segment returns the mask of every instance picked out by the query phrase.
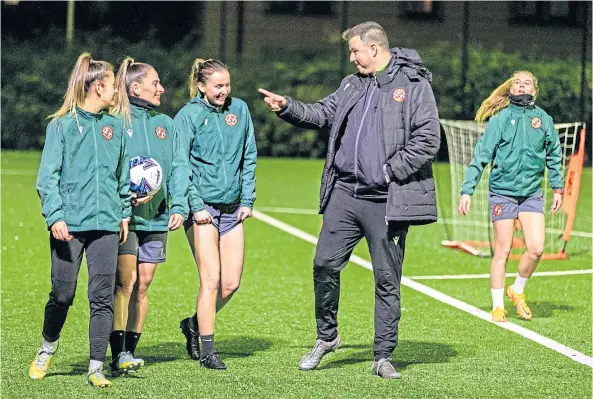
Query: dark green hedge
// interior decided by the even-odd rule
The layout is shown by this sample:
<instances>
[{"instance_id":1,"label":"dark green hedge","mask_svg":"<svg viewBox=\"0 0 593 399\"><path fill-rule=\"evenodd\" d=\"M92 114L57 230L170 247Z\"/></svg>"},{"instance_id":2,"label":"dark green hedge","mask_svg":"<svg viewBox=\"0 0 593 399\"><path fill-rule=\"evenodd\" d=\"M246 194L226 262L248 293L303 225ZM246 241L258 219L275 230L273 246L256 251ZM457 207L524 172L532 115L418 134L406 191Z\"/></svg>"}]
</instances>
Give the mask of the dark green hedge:
<instances>
[{"instance_id":1,"label":"dark green hedge","mask_svg":"<svg viewBox=\"0 0 593 399\"><path fill-rule=\"evenodd\" d=\"M107 60L117 65L127 55L156 66L166 90L161 111L173 116L189 98L186 83L192 61L197 56L208 57L213 55L202 53L188 40L166 49L149 40L137 43L129 43L120 38L113 38L108 29L79 37L70 52L64 48L62 35L57 32L50 33L42 42L17 42L7 38L2 40L2 148L24 149L43 147L46 117L60 106L71 68L79 52L90 51L94 58ZM242 61L226 60L231 69L234 96L244 99L249 105L256 129L259 153L263 155L314 157L321 157L325 154L326 133L296 129L279 119L266 108L256 88L261 87L305 101L315 101L332 92L340 83L338 49L334 53L246 54ZM544 60L496 51L486 51L478 47L470 48L468 83L464 94L460 90L461 63L458 46L440 43L430 48L418 49L426 65L433 73L433 87L442 118L471 119L481 101L515 70L530 69L540 80L541 91L538 102L557 121L579 121L580 66L578 60ZM591 67L589 63L587 71L587 116L591 111Z\"/></svg>"}]
</instances>

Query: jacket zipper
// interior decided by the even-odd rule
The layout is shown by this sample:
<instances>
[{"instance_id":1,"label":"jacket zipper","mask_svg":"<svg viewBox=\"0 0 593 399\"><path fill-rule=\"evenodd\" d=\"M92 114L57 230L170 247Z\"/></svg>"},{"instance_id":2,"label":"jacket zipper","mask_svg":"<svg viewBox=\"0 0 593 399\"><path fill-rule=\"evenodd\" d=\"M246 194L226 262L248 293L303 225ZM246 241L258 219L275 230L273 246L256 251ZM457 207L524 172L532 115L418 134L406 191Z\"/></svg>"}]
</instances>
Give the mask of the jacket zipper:
<instances>
[{"instance_id":1,"label":"jacket zipper","mask_svg":"<svg viewBox=\"0 0 593 399\"><path fill-rule=\"evenodd\" d=\"M96 229L99 230L99 220L98 222L99 214L99 174L98 151L98 147L97 142L96 131L95 127L97 123L97 118L95 118L92 124L93 130L93 134L95 154L95 167L96 193L95 200L96 198L96 210L97 214L96 218Z\"/></svg>"},{"instance_id":2,"label":"jacket zipper","mask_svg":"<svg viewBox=\"0 0 593 399\"><path fill-rule=\"evenodd\" d=\"M376 86L376 77L374 77L371 83L373 86L369 94L369 96L365 110L361 119L359 128L356 136L355 147L355 154L354 173L356 181L354 192L354 197L356 197L359 184L358 171L358 150L359 138L363 125L365 119L369 108L371 103L372 97L374 93Z\"/></svg>"},{"instance_id":3,"label":"jacket zipper","mask_svg":"<svg viewBox=\"0 0 593 399\"><path fill-rule=\"evenodd\" d=\"M147 113L148 112L144 111L142 121L143 119L143 125L144 129L145 139L147 147L147 154L151 154L151 150L148 137L148 132L146 124L147 117ZM149 201L146 205L148 206L150 214L152 214L152 201ZM148 224L148 230L151 231L152 229L152 224L150 220L147 220Z\"/></svg>"},{"instance_id":4,"label":"jacket zipper","mask_svg":"<svg viewBox=\"0 0 593 399\"><path fill-rule=\"evenodd\" d=\"M523 112L523 119L522 117L523 122L522 124L523 130L522 134L523 144L523 151L521 152L519 165L523 164L523 158L525 154L526 131L525 121L526 117L527 116L525 112ZM525 184L525 173L521 173L522 181L522 185L521 190L524 190Z\"/></svg>"},{"instance_id":5,"label":"jacket zipper","mask_svg":"<svg viewBox=\"0 0 593 399\"><path fill-rule=\"evenodd\" d=\"M222 151L222 169L224 178L225 186L225 192L228 187L228 180L226 172L226 167L225 163L226 161L225 146L223 136L220 127L218 119L223 114L221 114L217 112L216 115L215 119L217 127L217 130L219 134L221 141Z\"/></svg>"}]
</instances>

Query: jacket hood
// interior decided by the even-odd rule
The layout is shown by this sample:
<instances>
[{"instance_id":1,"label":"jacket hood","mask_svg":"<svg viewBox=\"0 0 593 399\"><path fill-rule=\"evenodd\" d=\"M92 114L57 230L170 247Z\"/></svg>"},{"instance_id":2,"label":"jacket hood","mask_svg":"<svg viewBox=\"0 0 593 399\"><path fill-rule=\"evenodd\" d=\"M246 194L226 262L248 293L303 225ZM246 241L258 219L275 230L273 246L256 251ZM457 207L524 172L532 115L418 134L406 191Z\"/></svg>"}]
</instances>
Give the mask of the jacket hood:
<instances>
[{"instance_id":1,"label":"jacket hood","mask_svg":"<svg viewBox=\"0 0 593 399\"><path fill-rule=\"evenodd\" d=\"M390 49L392 57L387 69L390 76L394 77L399 70L403 68L403 72L407 74L410 79L418 79L418 76L428 80L430 83L432 80L432 73L424 66L420 57L416 50L398 47Z\"/></svg>"}]
</instances>

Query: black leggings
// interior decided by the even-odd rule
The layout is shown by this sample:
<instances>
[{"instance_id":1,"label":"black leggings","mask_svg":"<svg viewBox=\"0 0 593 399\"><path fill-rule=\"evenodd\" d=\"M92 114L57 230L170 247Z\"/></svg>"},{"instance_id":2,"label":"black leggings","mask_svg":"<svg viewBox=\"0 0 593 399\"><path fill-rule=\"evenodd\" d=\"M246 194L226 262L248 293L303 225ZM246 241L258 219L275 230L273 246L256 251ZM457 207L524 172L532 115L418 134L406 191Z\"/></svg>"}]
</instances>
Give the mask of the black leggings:
<instances>
[{"instance_id":1,"label":"black leggings","mask_svg":"<svg viewBox=\"0 0 593 399\"><path fill-rule=\"evenodd\" d=\"M85 251L88 267L88 297L90 305L89 339L91 360L104 361L113 321L113 302L119 237L117 233L102 231L91 231L85 232L71 233L73 237L69 242L56 240L50 234L51 264L51 291L46 305L43 329L43 335L46 340L52 342L58 339L66 319L69 308L73 303L82 256Z\"/></svg>"}]
</instances>

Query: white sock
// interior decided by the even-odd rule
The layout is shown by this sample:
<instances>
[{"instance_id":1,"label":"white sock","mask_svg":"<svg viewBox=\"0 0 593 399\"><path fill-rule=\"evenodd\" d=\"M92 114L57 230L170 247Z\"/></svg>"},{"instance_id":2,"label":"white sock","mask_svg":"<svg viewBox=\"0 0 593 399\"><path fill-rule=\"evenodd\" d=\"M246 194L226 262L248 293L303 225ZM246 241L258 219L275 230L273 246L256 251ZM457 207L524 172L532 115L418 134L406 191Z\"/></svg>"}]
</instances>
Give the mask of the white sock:
<instances>
[{"instance_id":1,"label":"white sock","mask_svg":"<svg viewBox=\"0 0 593 399\"><path fill-rule=\"evenodd\" d=\"M513 291L518 294L522 294L529 278L522 277L517 273L515 281L513 285Z\"/></svg>"},{"instance_id":2,"label":"white sock","mask_svg":"<svg viewBox=\"0 0 593 399\"><path fill-rule=\"evenodd\" d=\"M42 339L41 346L43 349L51 353L51 354L55 353L58 347L58 340L54 341L55 342L50 342L44 339Z\"/></svg>"},{"instance_id":3,"label":"white sock","mask_svg":"<svg viewBox=\"0 0 593 399\"><path fill-rule=\"evenodd\" d=\"M504 298L503 300L504 294L504 288L497 289L491 288L492 301L493 305L492 310L494 310L498 307L504 309Z\"/></svg>"},{"instance_id":4,"label":"white sock","mask_svg":"<svg viewBox=\"0 0 593 399\"><path fill-rule=\"evenodd\" d=\"M92 360L91 358L89 366L89 373L91 373L98 370L102 370L103 368L103 362L96 360Z\"/></svg>"}]
</instances>

